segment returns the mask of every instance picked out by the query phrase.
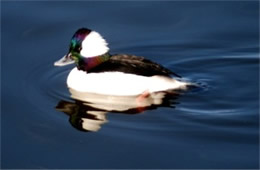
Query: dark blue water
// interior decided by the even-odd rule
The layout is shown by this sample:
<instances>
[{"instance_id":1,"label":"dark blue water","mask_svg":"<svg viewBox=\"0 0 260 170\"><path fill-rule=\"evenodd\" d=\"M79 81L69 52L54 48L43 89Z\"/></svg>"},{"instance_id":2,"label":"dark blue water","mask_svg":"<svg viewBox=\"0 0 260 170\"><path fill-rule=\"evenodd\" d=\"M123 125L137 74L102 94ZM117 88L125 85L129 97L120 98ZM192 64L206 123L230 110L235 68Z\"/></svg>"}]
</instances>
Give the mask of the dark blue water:
<instances>
[{"instance_id":1,"label":"dark blue water","mask_svg":"<svg viewBox=\"0 0 260 170\"><path fill-rule=\"evenodd\" d=\"M172 1L152 2L99 2L85 1L71 2L67 1L61 2L11 2L3 1L1 9L1 168L85 168L199 168L242 168L246 169L259 168L259 1L241 1L219 2L205 1L187 2ZM54 68L53 63L67 52L70 38L79 27L89 27L99 32L108 40L112 53L125 53L143 56L161 64L181 75L187 80L201 84L200 88L190 90L174 98L167 100L168 104L154 107L145 108L136 114L109 112L102 115L106 122L101 123L100 129L96 132L83 132L78 129L76 121L83 117L91 117L91 114L83 114L88 108L70 98L70 94L66 86L66 77L73 66L61 68ZM71 109L65 111L64 106Z\"/></svg>"}]
</instances>

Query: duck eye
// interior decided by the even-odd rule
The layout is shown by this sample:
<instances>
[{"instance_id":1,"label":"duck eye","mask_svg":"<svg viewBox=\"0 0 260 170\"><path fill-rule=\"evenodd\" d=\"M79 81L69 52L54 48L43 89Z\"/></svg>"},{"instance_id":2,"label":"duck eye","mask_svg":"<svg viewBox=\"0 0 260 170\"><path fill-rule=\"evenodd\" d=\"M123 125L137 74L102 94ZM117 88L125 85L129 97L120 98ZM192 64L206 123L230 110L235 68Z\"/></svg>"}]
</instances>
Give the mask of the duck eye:
<instances>
[{"instance_id":1,"label":"duck eye","mask_svg":"<svg viewBox=\"0 0 260 170\"><path fill-rule=\"evenodd\" d=\"M79 53L80 53L80 52L82 48L83 47L76 47L76 49L75 47L73 51Z\"/></svg>"}]
</instances>

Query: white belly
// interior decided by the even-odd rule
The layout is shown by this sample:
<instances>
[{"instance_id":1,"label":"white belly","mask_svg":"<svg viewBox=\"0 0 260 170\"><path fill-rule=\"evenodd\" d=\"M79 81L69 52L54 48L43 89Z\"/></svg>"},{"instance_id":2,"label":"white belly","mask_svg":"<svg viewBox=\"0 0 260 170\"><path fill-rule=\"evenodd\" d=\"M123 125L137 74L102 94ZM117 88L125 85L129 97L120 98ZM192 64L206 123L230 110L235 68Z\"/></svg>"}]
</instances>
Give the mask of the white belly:
<instances>
[{"instance_id":1,"label":"white belly","mask_svg":"<svg viewBox=\"0 0 260 170\"><path fill-rule=\"evenodd\" d=\"M179 81L169 78L161 76L154 76L150 77L142 76L131 74L127 74L120 72L91 73L87 74L86 72L78 70L79 69L75 68L69 73L69 75L67 79L67 83L68 87L81 92L86 92L99 94L110 95L115 95L126 96L137 95L141 94L145 92L153 93L154 92L178 89L185 89L188 83Z\"/></svg>"}]
</instances>

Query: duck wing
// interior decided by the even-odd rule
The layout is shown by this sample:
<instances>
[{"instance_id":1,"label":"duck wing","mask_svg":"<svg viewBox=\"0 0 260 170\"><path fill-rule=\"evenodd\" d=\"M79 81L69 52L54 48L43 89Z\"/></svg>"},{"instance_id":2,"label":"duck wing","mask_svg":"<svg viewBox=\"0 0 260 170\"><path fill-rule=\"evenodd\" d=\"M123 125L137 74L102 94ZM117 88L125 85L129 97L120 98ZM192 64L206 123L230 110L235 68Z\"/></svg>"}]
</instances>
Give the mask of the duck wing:
<instances>
[{"instance_id":1,"label":"duck wing","mask_svg":"<svg viewBox=\"0 0 260 170\"><path fill-rule=\"evenodd\" d=\"M144 76L148 76L161 75L169 77L173 75L177 77L182 77L177 74L166 68L143 57L133 56L135 55L116 54L118 55L112 55L110 59L103 63L95 67L90 70L88 70L89 73L98 72L118 72L116 71L127 73L140 75Z\"/></svg>"}]
</instances>

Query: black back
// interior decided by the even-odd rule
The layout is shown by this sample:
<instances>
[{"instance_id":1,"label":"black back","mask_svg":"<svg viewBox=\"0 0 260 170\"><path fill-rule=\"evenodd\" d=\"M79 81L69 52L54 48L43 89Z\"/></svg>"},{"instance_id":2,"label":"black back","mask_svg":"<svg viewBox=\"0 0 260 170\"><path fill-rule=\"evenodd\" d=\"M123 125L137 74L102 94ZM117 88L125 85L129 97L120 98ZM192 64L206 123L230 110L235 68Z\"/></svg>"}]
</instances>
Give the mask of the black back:
<instances>
[{"instance_id":1,"label":"black back","mask_svg":"<svg viewBox=\"0 0 260 170\"><path fill-rule=\"evenodd\" d=\"M114 72L118 71L126 73L135 74L144 76L148 76L161 75L169 77L173 75L177 77L181 77L180 76L166 68L158 64L146 59L142 57L138 57L133 55L117 54L119 55L112 55L110 59L107 61L95 67L90 70L88 70L88 73L101 72Z\"/></svg>"}]
</instances>

